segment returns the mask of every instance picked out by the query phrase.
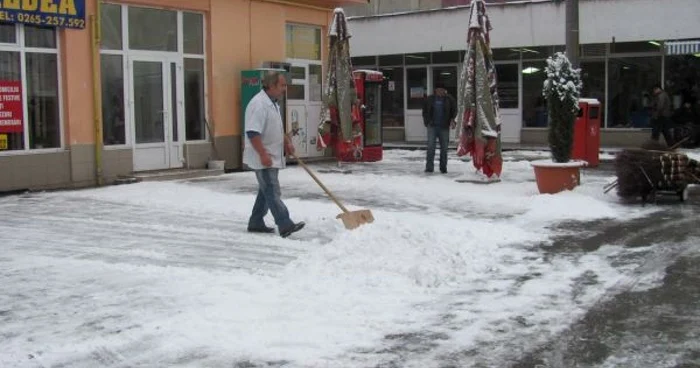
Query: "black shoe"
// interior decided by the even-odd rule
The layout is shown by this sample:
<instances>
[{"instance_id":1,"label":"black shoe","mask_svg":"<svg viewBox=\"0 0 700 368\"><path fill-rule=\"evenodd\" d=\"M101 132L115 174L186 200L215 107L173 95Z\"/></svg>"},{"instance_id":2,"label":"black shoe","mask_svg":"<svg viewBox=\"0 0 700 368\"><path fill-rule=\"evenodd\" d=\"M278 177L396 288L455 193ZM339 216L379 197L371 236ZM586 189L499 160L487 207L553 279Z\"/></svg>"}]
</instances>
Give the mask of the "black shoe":
<instances>
[{"instance_id":1,"label":"black shoe","mask_svg":"<svg viewBox=\"0 0 700 368\"><path fill-rule=\"evenodd\" d=\"M290 228L284 230L280 230L280 236L284 238L288 237L291 234L300 230L305 226L305 222L298 222L290 227Z\"/></svg>"},{"instance_id":2,"label":"black shoe","mask_svg":"<svg viewBox=\"0 0 700 368\"><path fill-rule=\"evenodd\" d=\"M256 228L248 227L247 230L248 232L257 233L274 233L275 229L270 227L264 226L261 228Z\"/></svg>"},{"instance_id":3,"label":"black shoe","mask_svg":"<svg viewBox=\"0 0 700 368\"><path fill-rule=\"evenodd\" d=\"M447 173L447 169L442 169L439 171L443 174L446 174Z\"/></svg>"},{"instance_id":4,"label":"black shoe","mask_svg":"<svg viewBox=\"0 0 700 368\"><path fill-rule=\"evenodd\" d=\"M425 172L427 173L431 173L435 170L431 169L427 169L426 167Z\"/></svg>"}]
</instances>

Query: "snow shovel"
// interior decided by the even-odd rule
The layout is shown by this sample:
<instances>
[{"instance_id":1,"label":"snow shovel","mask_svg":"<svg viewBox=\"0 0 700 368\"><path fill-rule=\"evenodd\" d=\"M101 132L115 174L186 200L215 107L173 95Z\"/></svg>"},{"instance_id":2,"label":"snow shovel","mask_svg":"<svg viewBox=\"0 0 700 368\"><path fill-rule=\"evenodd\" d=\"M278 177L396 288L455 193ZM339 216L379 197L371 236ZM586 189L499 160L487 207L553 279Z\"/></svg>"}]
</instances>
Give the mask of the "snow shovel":
<instances>
[{"instance_id":1,"label":"snow shovel","mask_svg":"<svg viewBox=\"0 0 700 368\"><path fill-rule=\"evenodd\" d=\"M365 209L353 211L349 211L330 191L317 177L305 163L298 157L291 155L325 192L340 208L344 212L336 216L337 219L341 219L346 229L352 230L364 224L373 222L374 218L370 210Z\"/></svg>"}]
</instances>

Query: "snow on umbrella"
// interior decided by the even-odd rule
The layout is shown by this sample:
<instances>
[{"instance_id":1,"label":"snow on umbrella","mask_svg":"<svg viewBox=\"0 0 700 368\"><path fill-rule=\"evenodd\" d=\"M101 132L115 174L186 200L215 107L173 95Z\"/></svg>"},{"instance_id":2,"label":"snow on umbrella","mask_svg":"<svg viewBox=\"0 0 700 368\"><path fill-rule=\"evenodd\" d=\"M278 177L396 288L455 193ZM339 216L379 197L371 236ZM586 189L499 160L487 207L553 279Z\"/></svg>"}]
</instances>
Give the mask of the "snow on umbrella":
<instances>
[{"instance_id":1,"label":"snow on umbrella","mask_svg":"<svg viewBox=\"0 0 700 368\"><path fill-rule=\"evenodd\" d=\"M336 138L342 138L343 142L348 142L358 133L353 131L353 120L357 120L357 116L353 117L356 107L357 94L355 88L352 73L349 39L351 35L348 29L348 25L342 8L335 8L333 20L329 28L329 51L326 68L325 89L321 114L321 121L319 127L318 149L326 148L328 142ZM330 134L325 130L325 124L330 121L336 128L338 137L330 138Z\"/></svg>"},{"instance_id":2,"label":"snow on umbrella","mask_svg":"<svg viewBox=\"0 0 700 368\"><path fill-rule=\"evenodd\" d=\"M499 114L496 72L490 45L489 33L492 28L486 12L486 8L483 0L474 0L470 8L469 25L466 54L459 80L458 105L458 123L461 129L457 153L459 157L470 153L474 166L489 178L500 176L502 168L501 145L501 122Z\"/></svg>"}]
</instances>

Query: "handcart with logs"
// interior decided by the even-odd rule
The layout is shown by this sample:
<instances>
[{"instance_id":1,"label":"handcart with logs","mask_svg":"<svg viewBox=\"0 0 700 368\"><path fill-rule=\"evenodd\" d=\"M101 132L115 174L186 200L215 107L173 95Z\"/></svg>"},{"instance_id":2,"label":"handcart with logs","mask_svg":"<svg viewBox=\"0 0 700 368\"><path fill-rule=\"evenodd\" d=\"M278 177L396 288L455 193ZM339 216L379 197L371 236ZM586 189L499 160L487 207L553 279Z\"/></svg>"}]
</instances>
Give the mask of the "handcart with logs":
<instances>
[{"instance_id":1,"label":"handcart with logs","mask_svg":"<svg viewBox=\"0 0 700 368\"><path fill-rule=\"evenodd\" d=\"M688 185L700 184L700 162L690 158L686 154L674 152L673 147L667 150L645 149L626 149L618 153L615 160L616 181L605 186L605 194L616 187L618 196L627 199L641 198L642 202L654 201L658 195L677 195L680 201L685 201L688 197Z\"/></svg>"}]
</instances>

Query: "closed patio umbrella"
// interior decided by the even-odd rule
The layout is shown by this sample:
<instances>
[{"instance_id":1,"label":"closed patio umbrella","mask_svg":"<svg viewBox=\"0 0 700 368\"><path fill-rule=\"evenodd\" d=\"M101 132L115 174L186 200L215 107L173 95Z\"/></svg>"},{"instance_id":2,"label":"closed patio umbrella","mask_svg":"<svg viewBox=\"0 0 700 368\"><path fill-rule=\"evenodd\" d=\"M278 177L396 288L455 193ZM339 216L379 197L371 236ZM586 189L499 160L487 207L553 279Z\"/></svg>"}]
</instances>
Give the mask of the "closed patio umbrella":
<instances>
[{"instance_id":1,"label":"closed patio umbrella","mask_svg":"<svg viewBox=\"0 0 700 368\"><path fill-rule=\"evenodd\" d=\"M490 45L489 33L492 28L486 12L486 7L483 0L475 0L471 2L466 54L458 83L458 111L457 122L461 129L457 152L458 156L471 155L474 166L489 178L500 178L502 168L501 145L501 120L499 114L496 70Z\"/></svg>"},{"instance_id":2,"label":"closed patio umbrella","mask_svg":"<svg viewBox=\"0 0 700 368\"><path fill-rule=\"evenodd\" d=\"M333 20L329 28L328 41L329 48L326 69L325 88L319 128L319 138L317 148L322 149L329 144L335 145L339 139L342 147L352 146L355 141L362 143L362 139L352 139L362 133L353 125L357 118L356 104L357 96L353 79L349 40L351 36L343 9L337 8L334 12ZM331 123L331 131L329 132L324 128L327 122ZM336 150L342 148L336 146Z\"/></svg>"}]
</instances>

